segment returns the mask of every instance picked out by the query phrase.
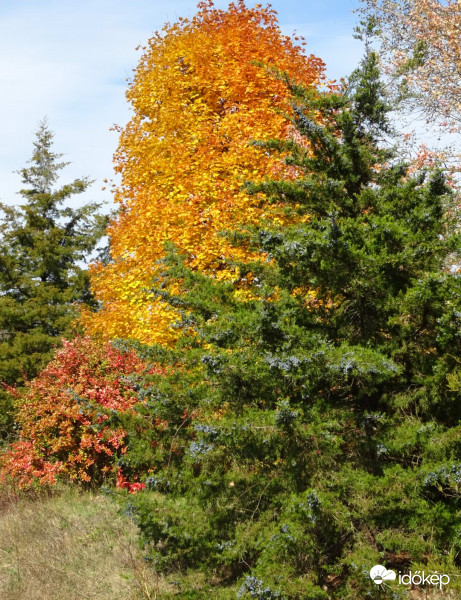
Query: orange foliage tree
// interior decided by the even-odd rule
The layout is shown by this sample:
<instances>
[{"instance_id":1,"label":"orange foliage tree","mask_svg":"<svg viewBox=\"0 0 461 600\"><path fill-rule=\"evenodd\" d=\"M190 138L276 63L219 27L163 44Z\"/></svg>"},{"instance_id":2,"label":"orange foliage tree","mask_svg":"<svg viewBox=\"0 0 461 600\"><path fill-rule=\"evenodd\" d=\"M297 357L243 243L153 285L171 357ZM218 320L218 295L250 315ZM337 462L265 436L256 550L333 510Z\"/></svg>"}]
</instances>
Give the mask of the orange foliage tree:
<instances>
[{"instance_id":1,"label":"orange foliage tree","mask_svg":"<svg viewBox=\"0 0 461 600\"><path fill-rule=\"evenodd\" d=\"M121 132L119 146L114 158L116 171L122 174L121 185L114 191L121 210L108 228L111 244L111 262L95 264L92 269L93 292L102 305L99 313L86 313L82 318L90 334L106 338L127 337L146 342L168 344L176 338L171 323L176 317L168 307L154 297L149 288L159 268L158 262L165 252L165 242L171 242L188 257L189 266L238 283L240 270L231 261L249 259L250 249L233 247L219 232L242 225L287 218L282 206L264 203L261 197L248 195L241 187L245 180L257 181L267 177L287 176L288 168L280 157L271 156L262 148L248 144L252 140L264 140L292 135L289 114L290 88L288 82L273 72L289 74L291 80L312 88L322 82L324 65L320 59L306 55L297 41L281 34L274 11L259 5L248 9L241 0L224 11L215 9L211 1L199 2L197 15L190 20L180 19L176 24L168 24L148 42L127 93L135 115Z\"/></svg>"}]
</instances>

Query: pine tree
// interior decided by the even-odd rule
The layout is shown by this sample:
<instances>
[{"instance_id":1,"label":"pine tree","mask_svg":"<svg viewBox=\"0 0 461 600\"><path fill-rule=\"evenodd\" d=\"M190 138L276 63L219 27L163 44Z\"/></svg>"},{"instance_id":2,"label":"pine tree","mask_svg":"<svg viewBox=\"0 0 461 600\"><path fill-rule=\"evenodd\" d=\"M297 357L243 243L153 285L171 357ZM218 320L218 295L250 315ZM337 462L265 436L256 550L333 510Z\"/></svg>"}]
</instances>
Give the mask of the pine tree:
<instances>
[{"instance_id":1,"label":"pine tree","mask_svg":"<svg viewBox=\"0 0 461 600\"><path fill-rule=\"evenodd\" d=\"M42 121L36 133L33 153L28 166L19 171L25 187L19 192L25 202L19 206L0 205L3 215L0 228L0 381L12 386L22 386L25 380L33 378L52 355L54 346L59 345L60 337L71 335L71 325L77 315L79 303L92 303L87 270L83 265L103 235L107 217L97 214L100 204L92 203L76 208L64 205L70 198L87 190L92 182L87 178L77 179L60 187L56 187L60 171L69 164L59 160L63 155L53 152L53 135L46 121ZM2 390L0 410L0 433L5 435L11 424L8 395Z\"/></svg>"}]
</instances>

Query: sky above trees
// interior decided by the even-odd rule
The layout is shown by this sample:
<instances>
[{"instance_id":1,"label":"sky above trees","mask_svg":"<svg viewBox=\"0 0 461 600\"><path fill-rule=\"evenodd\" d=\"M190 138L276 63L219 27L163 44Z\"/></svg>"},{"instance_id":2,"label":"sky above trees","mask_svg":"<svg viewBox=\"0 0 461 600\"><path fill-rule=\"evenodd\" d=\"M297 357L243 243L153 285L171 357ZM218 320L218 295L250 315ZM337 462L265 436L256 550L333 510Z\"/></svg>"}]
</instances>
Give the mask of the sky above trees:
<instances>
[{"instance_id":1,"label":"sky above trees","mask_svg":"<svg viewBox=\"0 0 461 600\"><path fill-rule=\"evenodd\" d=\"M55 131L55 149L72 163L63 176L73 178L87 175L96 181L87 193L85 200L112 200L108 191L101 191L102 179L113 177L112 158L119 136L109 129L115 124L124 125L131 115L125 97L127 82L140 57L135 48L146 41L168 21L173 22L179 17L191 17L196 11L196 0L133 0L128 3L123 0L40 0L3 0L0 5L0 70L2 74L2 93L0 97L0 201L10 204L19 203L20 176L13 171L23 167L31 154L33 135L39 121L47 115L51 129ZM350 74L362 53L362 45L351 36L358 17L351 12L359 6L359 0L282 0L274 0L272 6L278 13L283 33L305 35L307 53L314 53L325 61L329 77L335 78ZM215 0L216 8L227 8L228 0Z\"/></svg>"}]
</instances>

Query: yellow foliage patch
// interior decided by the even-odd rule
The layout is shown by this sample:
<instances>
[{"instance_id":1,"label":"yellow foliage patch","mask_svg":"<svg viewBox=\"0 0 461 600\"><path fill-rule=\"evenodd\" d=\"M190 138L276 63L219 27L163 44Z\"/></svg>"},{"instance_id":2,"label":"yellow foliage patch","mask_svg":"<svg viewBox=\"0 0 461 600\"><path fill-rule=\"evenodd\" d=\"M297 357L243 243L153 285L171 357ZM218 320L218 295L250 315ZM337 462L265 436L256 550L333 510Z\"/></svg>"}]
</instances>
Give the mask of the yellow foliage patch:
<instances>
[{"instance_id":1,"label":"yellow foliage patch","mask_svg":"<svg viewBox=\"0 0 461 600\"><path fill-rule=\"evenodd\" d=\"M234 282L238 277L229 264L230 259L252 259L250 250L244 247L234 248L219 232L245 225L288 220L281 206L267 203L258 195L249 196L241 187L245 180L257 181L294 175L279 157L269 155L264 149L249 145L250 141L293 136L289 118L289 86L256 63L262 63L289 74L292 79L309 87L322 81L324 65L319 58L304 55L303 50L280 32L274 11L259 7L247 8L241 0L224 11L215 9L212 2L201 2L195 18L167 25L150 39L144 51L127 94L135 115L121 132L119 146L114 158L116 171L122 174L122 182L115 195L121 210L107 230L111 240L112 261L109 265L96 264L91 268L93 291L103 307L98 313L85 313L82 320L90 333L104 338L129 337L145 342L172 343L177 334L170 326L175 317L173 310L153 298L149 289L168 240L187 256L190 267Z\"/></svg>"}]
</instances>

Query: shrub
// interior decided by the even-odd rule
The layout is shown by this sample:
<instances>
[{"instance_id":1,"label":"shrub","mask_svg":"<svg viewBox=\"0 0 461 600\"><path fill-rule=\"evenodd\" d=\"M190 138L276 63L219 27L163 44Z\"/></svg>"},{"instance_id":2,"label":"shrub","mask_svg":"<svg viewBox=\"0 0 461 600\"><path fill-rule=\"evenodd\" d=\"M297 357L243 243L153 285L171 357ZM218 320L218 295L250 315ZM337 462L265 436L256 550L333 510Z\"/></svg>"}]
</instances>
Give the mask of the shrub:
<instances>
[{"instance_id":1,"label":"shrub","mask_svg":"<svg viewBox=\"0 0 461 600\"><path fill-rule=\"evenodd\" d=\"M58 477L88 483L99 483L104 479L113 477L116 472L119 486L131 488L116 461L126 450L125 440L126 434L121 423L121 418L132 410L139 398L135 390L137 378L147 370L142 360L132 351L124 352L114 348L110 343L99 344L88 337L79 337L71 341L66 341L53 360L16 400L18 407L17 421L20 427L20 437L1 457L2 479L11 479L21 487L27 486L37 481L43 484L55 484ZM11 389L13 395L19 396Z\"/></svg>"}]
</instances>

